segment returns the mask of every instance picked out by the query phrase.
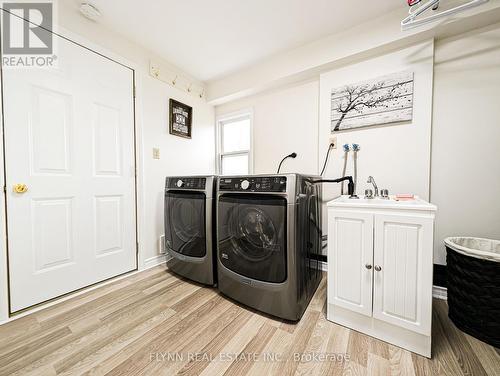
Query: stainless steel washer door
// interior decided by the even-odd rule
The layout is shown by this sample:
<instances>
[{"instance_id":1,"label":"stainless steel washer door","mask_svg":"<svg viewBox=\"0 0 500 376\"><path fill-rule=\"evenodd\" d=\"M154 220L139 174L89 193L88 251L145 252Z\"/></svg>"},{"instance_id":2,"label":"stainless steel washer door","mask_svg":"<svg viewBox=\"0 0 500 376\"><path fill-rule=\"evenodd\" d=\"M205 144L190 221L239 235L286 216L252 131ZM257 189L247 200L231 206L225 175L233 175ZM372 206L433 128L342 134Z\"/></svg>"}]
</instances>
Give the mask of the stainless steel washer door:
<instances>
[{"instance_id":1,"label":"stainless steel washer door","mask_svg":"<svg viewBox=\"0 0 500 376\"><path fill-rule=\"evenodd\" d=\"M285 281L287 277L286 230L286 214L287 204L286 199L280 196L256 194L227 194L220 196L218 204L218 256L221 263L229 269L243 276L253 279L267 282L280 283Z\"/></svg>"},{"instance_id":2,"label":"stainless steel washer door","mask_svg":"<svg viewBox=\"0 0 500 376\"><path fill-rule=\"evenodd\" d=\"M200 192L172 191L165 192L165 239L167 247L172 250L183 255L193 257L204 257L206 253L205 212L206 198L205 194Z\"/></svg>"}]
</instances>

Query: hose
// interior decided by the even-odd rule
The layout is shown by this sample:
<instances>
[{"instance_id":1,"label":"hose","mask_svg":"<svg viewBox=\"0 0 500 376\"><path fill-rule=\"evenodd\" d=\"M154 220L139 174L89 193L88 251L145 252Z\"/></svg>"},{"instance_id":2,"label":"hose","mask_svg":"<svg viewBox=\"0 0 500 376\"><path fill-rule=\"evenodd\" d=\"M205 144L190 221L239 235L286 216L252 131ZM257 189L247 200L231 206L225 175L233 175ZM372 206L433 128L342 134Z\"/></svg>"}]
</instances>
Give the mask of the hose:
<instances>
[{"instance_id":1,"label":"hose","mask_svg":"<svg viewBox=\"0 0 500 376\"><path fill-rule=\"evenodd\" d=\"M344 162L343 166L342 177L345 177L347 165L348 154L350 150L349 144L345 144L343 145L344 155ZM344 195L344 182L342 182L341 185L341 195Z\"/></svg>"},{"instance_id":2,"label":"hose","mask_svg":"<svg viewBox=\"0 0 500 376\"><path fill-rule=\"evenodd\" d=\"M330 144L328 148L327 152L323 166L323 167L321 171L320 176L323 176L324 172L326 168L329 157L330 152L332 149L334 145L332 144Z\"/></svg>"},{"instance_id":3,"label":"hose","mask_svg":"<svg viewBox=\"0 0 500 376\"><path fill-rule=\"evenodd\" d=\"M354 195L356 195L357 181L357 154L360 149L360 148L359 144L353 144L352 147L353 151L354 167L353 175L354 191Z\"/></svg>"},{"instance_id":4,"label":"hose","mask_svg":"<svg viewBox=\"0 0 500 376\"><path fill-rule=\"evenodd\" d=\"M354 151L353 155L354 165L353 177L354 183L354 194L356 194L357 176L357 151Z\"/></svg>"},{"instance_id":5,"label":"hose","mask_svg":"<svg viewBox=\"0 0 500 376\"><path fill-rule=\"evenodd\" d=\"M306 179L306 181L312 184L329 183L341 183L344 181L348 181L348 195L352 196L350 197L355 199L354 194L354 185L352 176L345 176L340 178L334 179L322 179L318 180Z\"/></svg>"}]
</instances>

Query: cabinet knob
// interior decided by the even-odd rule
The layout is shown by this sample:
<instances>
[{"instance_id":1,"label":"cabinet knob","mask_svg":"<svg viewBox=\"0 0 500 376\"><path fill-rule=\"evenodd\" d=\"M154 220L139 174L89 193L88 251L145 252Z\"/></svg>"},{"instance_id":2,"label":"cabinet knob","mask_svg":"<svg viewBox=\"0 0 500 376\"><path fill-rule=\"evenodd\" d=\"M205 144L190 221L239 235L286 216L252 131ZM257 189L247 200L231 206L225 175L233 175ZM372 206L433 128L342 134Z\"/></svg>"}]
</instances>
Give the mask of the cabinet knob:
<instances>
[{"instance_id":1,"label":"cabinet knob","mask_svg":"<svg viewBox=\"0 0 500 376\"><path fill-rule=\"evenodd\" d=\"M379 266L377 264L374 268L376 272L377 271L378 272L382 270L383 269Z\"/></svg>"},{"instance_id":2,"label":"cabinet knob","mask_svg":"<svg viewBox=\"0 0 500 376\"><path fill-rule=\"evenodd\" d=\"M367 263L366 265L365 263L365 268L369 270L372 269L372 265Z\"/></svg>"}]
</instances>

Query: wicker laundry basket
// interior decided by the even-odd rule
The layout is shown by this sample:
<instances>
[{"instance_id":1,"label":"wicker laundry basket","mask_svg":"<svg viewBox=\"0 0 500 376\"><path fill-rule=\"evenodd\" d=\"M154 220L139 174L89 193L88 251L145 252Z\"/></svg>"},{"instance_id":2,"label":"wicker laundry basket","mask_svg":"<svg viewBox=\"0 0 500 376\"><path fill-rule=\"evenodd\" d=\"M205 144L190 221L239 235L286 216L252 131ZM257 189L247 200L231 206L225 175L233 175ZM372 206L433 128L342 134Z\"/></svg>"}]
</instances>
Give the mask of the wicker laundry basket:
<instances>
[{"instance_id":1,"label":"wicker laundry basket","mask_svg":"<svg viewBox=\"0 0 500 376\"><path fill-rule=\"evenodd\" d=\"M447 255L448 295L449 317L459 329L493 346L500 347L500 241L479 238L463 237L450 237L445 240Z\"/></svg>"}]
</instances>

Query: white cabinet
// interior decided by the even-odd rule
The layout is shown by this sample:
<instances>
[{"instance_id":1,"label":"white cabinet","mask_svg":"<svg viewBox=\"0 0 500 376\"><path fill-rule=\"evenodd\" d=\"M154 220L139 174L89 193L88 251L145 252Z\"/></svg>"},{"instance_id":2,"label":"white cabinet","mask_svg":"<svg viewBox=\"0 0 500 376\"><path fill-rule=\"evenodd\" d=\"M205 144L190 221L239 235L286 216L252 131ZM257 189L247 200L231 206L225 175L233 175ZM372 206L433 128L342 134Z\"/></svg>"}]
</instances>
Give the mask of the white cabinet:
<instances>
[{"instance_id":1,"label":"white cabinet","mask_svg":"<svg viewBox=\"0 0 500 376\"><path fill-rule=\"evenodd\" d=\"M356 330L429 357L431 352L432 282L433 259L433 226L436 207L422 200L407 202L377 199L369 200L350 200L344 196L329 203L328 210L328 319Z\"/></svg>"},{"instance_id":2,"label":"white cabinet","mask_svg":"<svg viewBox=\"0 0 500 376\"><path fill-rule=\"evenodd\" d=\"M331 296L335 305L366 315L372 315L372 275L370 270L360 266L373 264L373 215L366 213L353 213L337 211L329 217L329 239L333 239L329 245L334 251L330 253L332 267L329 271L329 277L333 279Z\"/></svg>"},{"instance_id":3,"label":"white cabinet","mask_svg":"<svg viewBox=\"0 0 500 376\"><path fill-rule=\"evenodd\" d=\"M431 321L433 254L433 219L406 215L376 214L374 218L374 265L382 270L374 272L373 305L373 317L404 328L423 334L431 334Z\"/></svg>"}]
</instances>

